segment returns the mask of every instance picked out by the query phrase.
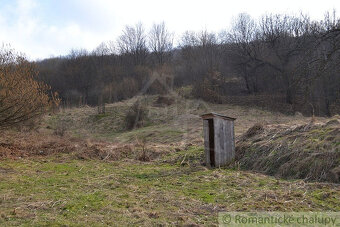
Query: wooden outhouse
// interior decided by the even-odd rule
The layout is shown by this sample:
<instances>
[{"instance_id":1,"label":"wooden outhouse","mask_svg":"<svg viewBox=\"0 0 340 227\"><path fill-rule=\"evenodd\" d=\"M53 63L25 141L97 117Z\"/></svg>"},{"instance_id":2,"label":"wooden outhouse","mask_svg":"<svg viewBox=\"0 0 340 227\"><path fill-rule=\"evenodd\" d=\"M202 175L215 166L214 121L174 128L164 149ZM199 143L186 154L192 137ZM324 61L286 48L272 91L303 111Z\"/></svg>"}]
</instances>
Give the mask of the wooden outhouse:
<instances>
[{"instance_id":1,"label":"wooden outhouse","mask_svg":"<svg viewBox=\"0 0 340 227\"><path fill-rule=\"evenodd\" d=\"M209 167L218 167L223 166L229 163L234 160L235 154L235 146L234 125L234 121L237 118L228 117L220 114L214 113L208 113L201 116L203 120L204 143L205 149L205 153L206 165Z\"/></svg>"}]
</instances>

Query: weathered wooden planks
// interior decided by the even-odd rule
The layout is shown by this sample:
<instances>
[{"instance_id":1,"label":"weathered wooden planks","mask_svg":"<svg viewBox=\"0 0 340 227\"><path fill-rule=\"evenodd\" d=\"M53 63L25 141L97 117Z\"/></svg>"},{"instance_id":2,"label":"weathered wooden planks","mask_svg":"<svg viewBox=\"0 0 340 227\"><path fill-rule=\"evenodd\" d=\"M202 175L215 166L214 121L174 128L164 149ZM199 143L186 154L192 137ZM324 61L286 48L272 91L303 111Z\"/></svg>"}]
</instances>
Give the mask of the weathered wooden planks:
<instances>
[{"instance_id":1,"label":"weathered wooden planks","mask_svg":"<svg viewBox=\"0 0 340 227\"><path fill-rule=\"evenodd\" d=\"M235 154L234 124L235 118L232 118L218 114L214 113L210 113L208 114L202 115L203 121L204 138L204 142L206 161L206 165L209 167L218 167L226 165L234 160ZM213 127L213 129L210 128Z\"/></svg>"},{"instance_id":2,"label":"weathered wooden planks","mask_svg":"<svg viewBox=\"0 0 340 227\"><path fill-rule=\"evenodd\" d=\"M210 156L209 139L209 124L208 120L203 120L203 125L204 141L204 149L205 151L206 165L210 167Z\"/></svg>"}]
</instances>

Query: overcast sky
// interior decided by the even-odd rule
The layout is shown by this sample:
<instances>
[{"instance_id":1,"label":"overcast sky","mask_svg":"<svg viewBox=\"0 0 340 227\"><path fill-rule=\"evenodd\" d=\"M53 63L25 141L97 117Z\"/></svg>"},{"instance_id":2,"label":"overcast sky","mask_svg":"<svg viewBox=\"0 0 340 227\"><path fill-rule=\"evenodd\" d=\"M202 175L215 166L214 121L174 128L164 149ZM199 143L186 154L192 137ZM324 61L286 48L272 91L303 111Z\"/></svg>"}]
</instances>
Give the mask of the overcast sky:
<instances>
[{"instance_id":1,"label":"overcast sky","mask_svg":"<svg viewBox=\"0 0 340 227\"><path fill-rule=\"evenodd\" d=\"M83 48L91 50L98 46L102 41L115 40L126 24L130 25L141 22L148 28L154 23L164 21L170 30L178 36L186 30L200 30L204 29L217 32L228 27L233 17L242 12L246 12L255 18L267 13L284 13L297 14L301 11L310 15L312 19L322 19L325 12L335 9L340 12L340 0L237 0L121 0L0 0L0 43L9 43L17 50L25 53L31 59L45 58L53 56L65 55L73 48Z\"/></svg>"}]
</instances>

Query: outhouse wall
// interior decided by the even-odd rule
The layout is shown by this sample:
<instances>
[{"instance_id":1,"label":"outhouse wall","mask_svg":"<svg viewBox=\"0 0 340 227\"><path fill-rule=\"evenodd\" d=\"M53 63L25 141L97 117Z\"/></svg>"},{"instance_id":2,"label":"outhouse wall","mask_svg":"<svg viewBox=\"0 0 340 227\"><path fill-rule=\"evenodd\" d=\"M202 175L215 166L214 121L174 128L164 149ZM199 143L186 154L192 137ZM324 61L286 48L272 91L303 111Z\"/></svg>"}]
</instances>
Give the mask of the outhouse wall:
<instances>
[{"instance_id":1,"label":"outhouse wall","mask_svg":"<svg viewBox=\"0 0 340 227\"><path fill-rule=\"evenodd\" d=\"M233 160L235 156L234 130L234 122L217 117L215 117L214 120L214 137L215 149L214 147L215 153L215 166L217 167L225 165Z\"/></svg>"},{"instance_id":2,"label":"outhouse wall","mask_svg":"<svg viewBox=\"0 0 340 227\"><path fill-rule=\"evenodd\" d=\"M203 122L203 127L204 139L204 143L205 159L206 165L210 167L211 160L210 159L210 148L209 131L209 121L208 119L204 119Z\"/></svg>"},{"instance_id":3,"label":"outhouse wall","mask_svg":"<svg viewBox=\"0 0 340 227\"><path fill-rule=\"evenodd\" d=\"M203 120L204 145L205 149L205 157L206 165L210 167L211 165L211 158L214 158L215 167L223 166L234 160L235 154L235 149L234 126L234 121L221 118L222 117L215 117ZM210 129L209 125L209 121L213 121L213 130ZM212 139L214 143L212 149L210 143ZM214 155L211 155L210 151L213 150ZM213 132L213 138L210 137Z\"/></svg>"}]
</instances>

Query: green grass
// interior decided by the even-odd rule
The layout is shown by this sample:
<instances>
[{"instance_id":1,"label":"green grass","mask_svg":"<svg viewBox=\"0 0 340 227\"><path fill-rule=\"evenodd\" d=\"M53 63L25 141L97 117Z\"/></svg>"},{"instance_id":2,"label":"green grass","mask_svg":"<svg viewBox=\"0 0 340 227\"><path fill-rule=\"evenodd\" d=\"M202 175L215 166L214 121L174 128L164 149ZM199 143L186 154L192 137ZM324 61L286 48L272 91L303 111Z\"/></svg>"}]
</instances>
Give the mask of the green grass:
<instances>
[{"instance_id":1,"label":"green grass","mask_svg":"<svg viewBox=\"0 0 340 227\"><path fill-rule=\"evenodd\" d=\"M199 115L207 111L204 106L196 106L197 100L183 100L178 104L164 108L151 105L155 97L149 97L150 123L145 127L129 131L123 130L123 120L126 112L134 100L107 105L106 114L97 114L97 109L88 107L69 109L62 111L56 115L47 116L44 123L47 131L52 131L61 123L67 124L67 133L73 136L99 139L109 142L133 143L136 138L148 137L147 145L154 143L153 149L162 150L162 158L150 162L141 162L128 159L111 162L96 160L80 160L69 154L13 160L0 160L0 226L104 226L153 226L158 224L169 225L199 225L216 226L218 211L340 211L340 191L338 185L281 180L269 176L233 169L208 169L202 166L202 122ZM260 110L227 105L211 105L211 110L238 118L235 125L236 135L240 135L256 122L263 120L273 123L288 122L292 123L306 120L300 118L280 115ZM328 138L329 131L316 131L305 139L314 147ZM336 138L328 143L338 143ZM184 143L180 147L173 143ZM248 149L255 151L254 146Z\"/></svg>"},{"instance_id":2,"label":"green grass","mask_svg":"<svg viewBox=\"0 0 340 227\"><path fill-rule=\"evenodd\" d=\"M159 224L168 224L179 225L190 224L217 225L217 211L252 211L256 210L281 211L319 211L323 210L340 211L340 191L338 186L313 183L306 184L300 181L279 181L272 177L229 169L205 169L197 160L203 152L202 148L192 147L186 150L175 152L158 161L146 163L130 160L111 162L107 162L92 160L77 160L66 157L51 157L17 160L5 160L0 162L0 226L18 225L29 226L54 225L89 226L114 225L139 225L147 226ZM180 165L185 155L187 160L184 164Z\"/></svg>"}]
</instances>

